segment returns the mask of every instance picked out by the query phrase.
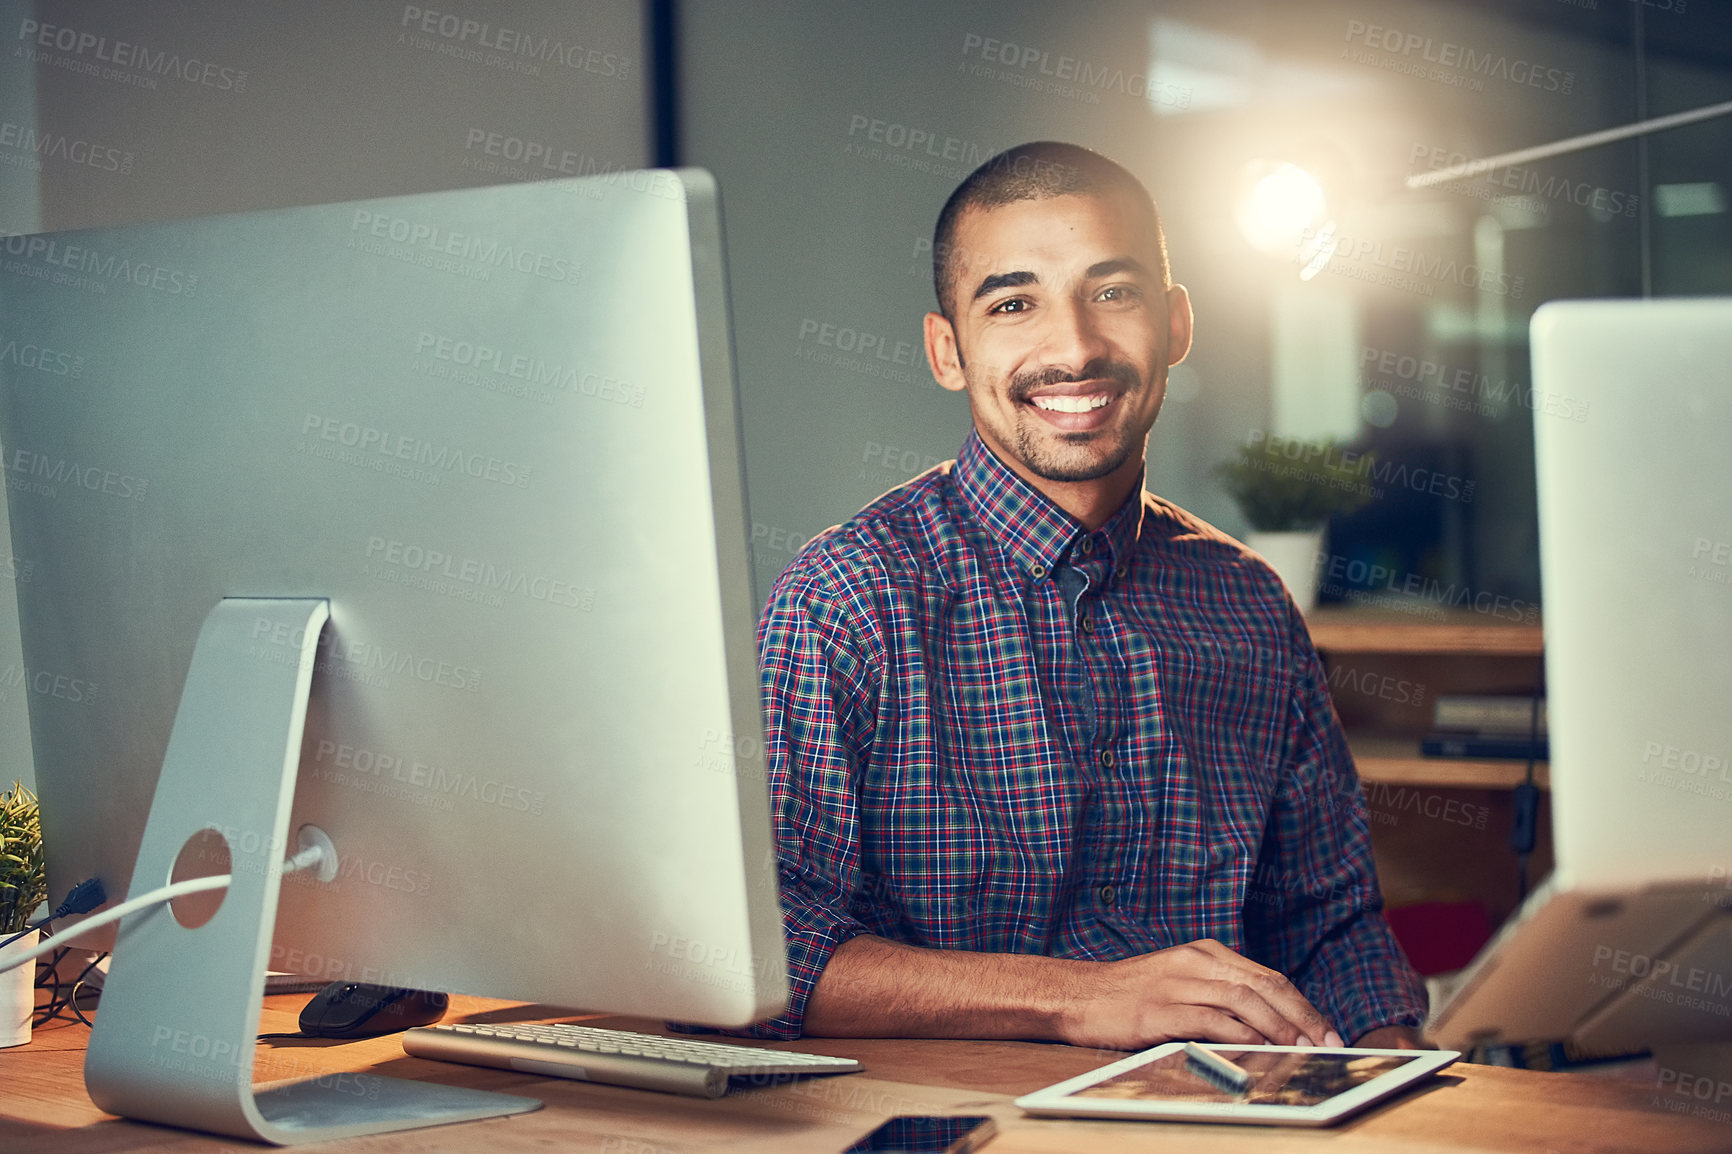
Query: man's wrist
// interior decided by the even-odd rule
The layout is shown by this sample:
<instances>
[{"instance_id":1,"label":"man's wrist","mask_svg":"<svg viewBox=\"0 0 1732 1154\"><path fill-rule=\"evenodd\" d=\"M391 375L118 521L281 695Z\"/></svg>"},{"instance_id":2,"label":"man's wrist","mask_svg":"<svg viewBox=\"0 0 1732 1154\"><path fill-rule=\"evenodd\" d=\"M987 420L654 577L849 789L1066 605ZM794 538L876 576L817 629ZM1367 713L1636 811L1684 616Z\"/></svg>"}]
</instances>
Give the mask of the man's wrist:
<instances>
[{"instance_id":1,"label":"man's wrist","mask_svg":"<svg viewBox=\"0 0 1732 1154\"><path fill-rule=\"evenodd\" d=\"M1416 1028L1403 1025L1391 1025L1371 1029L1353 1043L1355 1048L1380 1049L1436 1049L1431 1043L1427 1042Z\"/></svg>"},{"instance_id":2,"label":"man's wrist","mask_svg":"<svg viewBox=\"0 0 1732 1154\"><path fill-rule=\"evenodd\" d=\"M1078 1003L1086 999L1088 979L1105 964L1033 954L1004 954L920 948L862 932L836 947L807 1000L803 1029L810 1036L885 1036L1061 1039Z\"/></svg>"}]
</instances>

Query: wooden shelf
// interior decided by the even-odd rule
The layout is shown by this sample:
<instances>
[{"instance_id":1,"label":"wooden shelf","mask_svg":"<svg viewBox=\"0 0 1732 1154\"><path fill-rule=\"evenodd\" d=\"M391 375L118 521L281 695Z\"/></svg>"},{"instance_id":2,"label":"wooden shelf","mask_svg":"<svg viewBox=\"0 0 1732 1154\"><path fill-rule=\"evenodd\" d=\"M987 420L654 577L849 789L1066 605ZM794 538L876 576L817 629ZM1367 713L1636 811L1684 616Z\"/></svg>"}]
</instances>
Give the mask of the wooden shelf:
<instances>
[{"instance_id":1,"label":"wooden shelf","mask_svg":"<svg viewBox=\"0 0 1732 1154\"><path fill-rule=\"evenodd\" d=\"M1327 606L1314 610L1305 618L1314 644L1319 651L1341 654L1360 653L1533 657L1542 653L1542 624L1501 619L1491 614L1462 609L1440 610L1426 617L1391 609Z\"/></svg>"},{"instance_id":2,"label":"wooden shelf","mask_svg":"<svg viewBox=\"0 0 1732 1154\"><path fill-rule=\"evenodd\" d=\"M1362 781L1404 786L1475 789L1512 789L1526 779L1526 762L1509 759L1460 759L1429 757L1421 754L1418 739L1398 736L1352 735L1349 742ZM1549 789L1549 764L1540 761L1535 767L1535 782L1543 789Z\"/></svg>"}]
</instances>

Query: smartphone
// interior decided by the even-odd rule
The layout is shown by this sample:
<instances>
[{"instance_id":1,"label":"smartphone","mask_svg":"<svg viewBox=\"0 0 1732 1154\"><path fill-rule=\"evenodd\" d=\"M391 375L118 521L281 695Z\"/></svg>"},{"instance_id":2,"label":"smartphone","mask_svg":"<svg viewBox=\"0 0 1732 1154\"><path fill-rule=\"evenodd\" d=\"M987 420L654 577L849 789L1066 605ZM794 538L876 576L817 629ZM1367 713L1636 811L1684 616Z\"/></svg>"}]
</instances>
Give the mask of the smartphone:
<instances>
[{"instance_id":1,"label":"smartphone","mask_svg":"<svg viewBox=\"0 0 1732 1154\"><path fill-rule=\"evenodd\" d=\"M899 1116L890 1119L846 1149L843 1154L965 1154L984 1146L997 1132L996 1124L990 1116Z\"/></svg>"}]
</instances>

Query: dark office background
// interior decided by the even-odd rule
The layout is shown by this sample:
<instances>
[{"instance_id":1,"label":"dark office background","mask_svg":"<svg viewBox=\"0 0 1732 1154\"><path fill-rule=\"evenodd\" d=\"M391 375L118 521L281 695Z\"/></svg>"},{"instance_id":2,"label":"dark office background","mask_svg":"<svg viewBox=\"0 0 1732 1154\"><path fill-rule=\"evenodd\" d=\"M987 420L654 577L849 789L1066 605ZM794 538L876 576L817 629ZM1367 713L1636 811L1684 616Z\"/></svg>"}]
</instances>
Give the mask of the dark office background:
<instances>
[{"instance_id":1,"label":"dark office background","mask_svg":"<svg viewBox=\"0 0 1732 1154\"><path fill-rule=\"evenodd\" d=\"M1162 203L1176 274L1195 298L1199 334L1150 442L1148 486L1233 533L1248 528L1211 468L1249 437L1329 437L1377 450L1386 480L1370 506L1331 525L1330 553L1445 590L1538 599L1532 442L1534 420L1594 419L1561 399L1528 395L1527 323L1535 307L1553 298L1732 293L1732 116L1501 171L1442 190L1409 191L1403 179L1431 168L1732 99L1732 5L1706 0L1100 0L1085 3L762 0L408 5L278 0L93 6L0 0L0 233L12 234L594 172L672 160L713 169L723 189L759 597L806 539L918 470L954 455L969 425L964 400L935 388L919 350L920 317L931 305L928 240L937 210L958 179L993 151L1024 140L1056 137L1096 147L1136 170ZM1322 196L1311 230L1333 227L1344 248L1305 279L1306 257L1254 248L1239 217L1246 190L1285 163L1312 174ZM532 70L477 47L464 19L582 47ZM27 764L21 691L0 698L5 765ZM103 62L84 35L142 46L155 56ZM11 597L0 612L0 665L19 666ZM212 67L169 73L149 61L171 55ZM77 33L42 46L43 26ZM562 172L535 157L576 157Z\"/></svg>"}]
</instances>

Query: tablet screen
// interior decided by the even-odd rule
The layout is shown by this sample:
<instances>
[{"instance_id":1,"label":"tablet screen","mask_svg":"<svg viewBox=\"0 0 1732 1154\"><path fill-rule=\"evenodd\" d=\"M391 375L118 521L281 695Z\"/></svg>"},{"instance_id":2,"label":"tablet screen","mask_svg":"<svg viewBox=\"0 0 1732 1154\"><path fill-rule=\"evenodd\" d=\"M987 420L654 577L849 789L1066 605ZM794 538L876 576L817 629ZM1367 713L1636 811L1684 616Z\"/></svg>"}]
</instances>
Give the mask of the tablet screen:
<instances>
[{"instance_id":1,"label":"tablet screen","mask_svg":"<svg viewBox=\"0 0 1732 1154\"><path fill-rule=\"evenodd\" d=\"M1179 1049L1072 1093L1072 1098L1289 1106L1314 1106L1419 1059L1418 1052L1411 1057L1333 1053L1236 1050L1217 1046L1215 1052L1250 1072L1255 1080L1243 1098L1214 1087L1187 1069L1185 1054Z\"/></svg>"}]
</instances>

